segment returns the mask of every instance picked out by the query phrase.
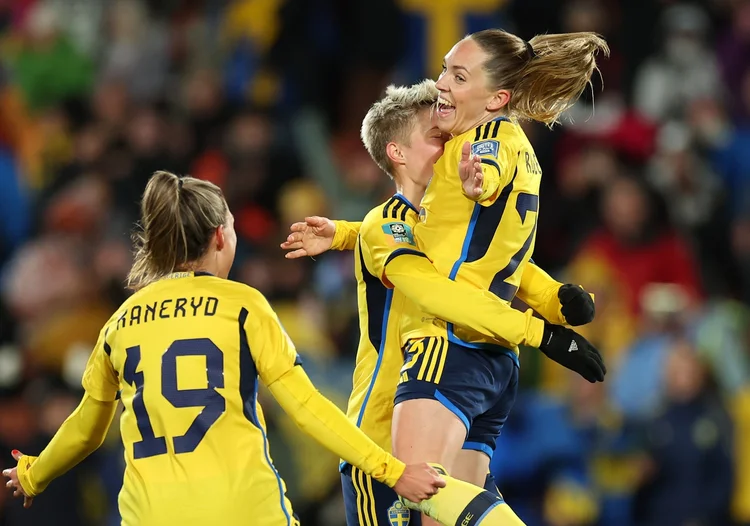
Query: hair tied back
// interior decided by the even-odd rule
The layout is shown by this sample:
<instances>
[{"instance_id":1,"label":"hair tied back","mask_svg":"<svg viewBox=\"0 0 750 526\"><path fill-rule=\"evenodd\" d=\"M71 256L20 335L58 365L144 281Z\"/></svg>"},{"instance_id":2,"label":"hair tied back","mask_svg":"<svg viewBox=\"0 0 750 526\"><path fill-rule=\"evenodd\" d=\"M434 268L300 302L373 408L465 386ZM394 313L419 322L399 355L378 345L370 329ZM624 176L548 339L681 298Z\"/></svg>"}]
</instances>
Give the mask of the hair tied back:
<instances>
[{"instance_id":1,"label":"hair tied back","mask_svg":"<svg viewBox=\"0 0 750 526\"><path fill-rule=\"evenodd\" d=\"M536 57L536 54L530 42L528 41L524 41L525 46L527 55L527 57L529 61Z\"/></svg>"}]
</instances>

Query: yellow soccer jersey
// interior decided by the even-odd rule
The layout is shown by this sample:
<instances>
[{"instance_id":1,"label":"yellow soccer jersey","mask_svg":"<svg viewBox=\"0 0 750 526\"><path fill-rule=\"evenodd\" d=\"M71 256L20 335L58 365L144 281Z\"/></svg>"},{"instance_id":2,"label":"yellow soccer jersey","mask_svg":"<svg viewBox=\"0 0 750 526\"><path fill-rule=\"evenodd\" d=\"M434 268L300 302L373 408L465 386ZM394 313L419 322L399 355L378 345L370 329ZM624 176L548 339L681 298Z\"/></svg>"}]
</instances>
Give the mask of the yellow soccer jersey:
<instances>
[{"instance_id":1,"label":"yellow soccer jersey","mask_svg":"<svg viewBox=\"0 0 750 526\"><path fill-rule=\"evenodd\" d=\"M519 125L504 117L500 117L452 139L446 143L444 153L434 167L434 174L421 204L419 222L414 229L415 239L441 274L491 292L507 303L511 302L517 292L524 269L533 251L535 241L541 171L532 147ZM463 145L467 141L471 143L472 155L480 155L485 177L483 193L477 203L463 196L458 170ZM449 340L473 346L497 342L472 331L458 328L454 329L452 324L445 324Z\"/></svg>"},{"instance_id":2,"label":"yellow soccer jersey","mask_svg":"<svg viewBox=\"0 0 750 526\"><path fill-rule=\"evenodd\" d=\"M360 338L353 377L353 389L348 403L347 416L377 444L387 451L391 452L391 424L393 409L393 401L403 360L401 352L399 323L406 317L418 315L416 307L404 296L394 289L384 276L386 264L394 257L405 252L421 254L415 245L413 230L418 218L418 210L404 197L397 193L385 203L370 211L362 223L355 249L355 274L357 282Z\"/></svg>"},{"instance_id":3,"label":"yellow soccer jersey","mask_svg":"<svg viewBox=\"0 0 750 526\"><path fill-rule=\"evenodd\" d=\"M297 352L262 294L246 285L207 275L179 273L144 288L126 301L104 327L84 373L83 386L89 395L101 401L113 401L119 393L124 405L120 428L125 451L126 467L119 502L123 525L152 526L200 524L276 526L297 524L285 494L285 486L272 464L262 411L257 401L258 380L271 384L298 364Z\"/></svg>"}]
</instances>

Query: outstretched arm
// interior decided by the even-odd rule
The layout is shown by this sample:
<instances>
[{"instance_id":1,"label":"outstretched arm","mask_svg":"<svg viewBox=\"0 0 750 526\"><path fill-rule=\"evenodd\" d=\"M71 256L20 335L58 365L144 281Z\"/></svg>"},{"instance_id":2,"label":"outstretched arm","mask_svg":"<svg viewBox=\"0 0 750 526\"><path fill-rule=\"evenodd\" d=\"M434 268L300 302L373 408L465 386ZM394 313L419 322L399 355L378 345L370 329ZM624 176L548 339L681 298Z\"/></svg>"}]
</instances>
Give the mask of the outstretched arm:
<instances>
[{"instance_id":1,"label":"outstretched arm","mask_svg":"<svg viewBox=\"0 0 750 526\"><path fill-rule=\"evenodd\" d=\"M47 446L38 457L23 455L18 458L18 467L11 470L6 470L3 474L13 481L25 497L32 498L44 491L50 482L68 471L96 450L103 442L114 416L117 401L105 402L97 400L86 393L73 413L65 421Z\"/></svg>"},{"instance_id":2,"label":"outstretched arm","mask_svg":"<svg viewBox=\"0 0 750 526\"><path fill-rule=\"evenodd\" d=\"M361 223L338 220L333 221L324 217L314 216L306 218L304 222L298 222L291 225L289 234L285 242L280 245L282 249L290 251L284 256L288 259L295 259L301 257L318 255L329 250L354 250Z\"/></svg>"}]
</instances>

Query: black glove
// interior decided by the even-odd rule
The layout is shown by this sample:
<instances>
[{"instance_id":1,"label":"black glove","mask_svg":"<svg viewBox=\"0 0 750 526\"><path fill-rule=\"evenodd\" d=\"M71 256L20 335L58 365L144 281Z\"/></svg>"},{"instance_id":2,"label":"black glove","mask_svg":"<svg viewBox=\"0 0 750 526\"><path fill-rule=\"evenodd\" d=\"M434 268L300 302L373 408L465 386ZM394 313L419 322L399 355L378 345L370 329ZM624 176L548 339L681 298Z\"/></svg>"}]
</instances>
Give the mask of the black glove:
<instances>
[{"instance_id":1,"label":"black glove","mask_svg":"<svg viewBox=\"0 0 750 526\"><path fill-rule=\"evenodd\" d=\"M566 284L561 286L558 292L558 297L560 301L562 314L569 325L574 326L584 325L591 322L594 318L595 314L595 305L591 296L582 287L572 284Z\"/></svg>"},{"instance_id":2,"label":"black glove","mask_svg":"<svg viewBox=\"0 0 750 526\"><path fill-rule=\"evenodd\" d=\"M576 372L591 383L603 381L606 373L606 369L599 351L588 342L585 338L568 328L561 326L545 323L545 327L542 342L540 349L547 357L567 368Z\"/></svg>"}]
</instances>

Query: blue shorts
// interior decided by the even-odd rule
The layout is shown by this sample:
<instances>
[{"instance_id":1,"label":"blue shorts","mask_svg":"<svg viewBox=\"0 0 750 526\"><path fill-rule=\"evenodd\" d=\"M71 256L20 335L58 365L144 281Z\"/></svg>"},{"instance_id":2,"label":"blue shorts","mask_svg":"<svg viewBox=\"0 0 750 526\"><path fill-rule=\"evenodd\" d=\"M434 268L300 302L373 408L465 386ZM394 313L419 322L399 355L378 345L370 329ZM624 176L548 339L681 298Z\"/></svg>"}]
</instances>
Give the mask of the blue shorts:
<instances>
[{"instance_id":1,"label":"blue shorts","mask_svg":"<svg viewBox=\"0 0 750 526\"><path fill-rule=\"evenodd\" d=\"M410 510L401 504L395 491L386 485L374 480L357 468L348 465L342 470L341 477L347 526L421 526L421 514ZM498 491L493 477L488 473L484 489L502 498Z\"/></svg>"},{"instance_id":2,"label":"blue shorts","mask_svg":"<svg viewBox=\"0 0 750 526\"><path fill-rule=\"evenodd\" d=\"M408 400L425 398L437 400L454 413L465 424L467 433L464 448L482 451L491 457L498 437L515 401L518 387L518 358L511 350L496 347L491 350L469 348L449 341L441 337L427 337L410 341L404 349L404 361L395 397L395 405Z\"/></svg>"}]
</instances>

